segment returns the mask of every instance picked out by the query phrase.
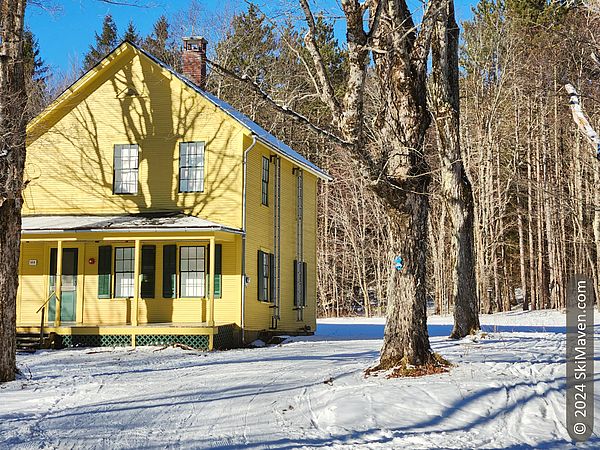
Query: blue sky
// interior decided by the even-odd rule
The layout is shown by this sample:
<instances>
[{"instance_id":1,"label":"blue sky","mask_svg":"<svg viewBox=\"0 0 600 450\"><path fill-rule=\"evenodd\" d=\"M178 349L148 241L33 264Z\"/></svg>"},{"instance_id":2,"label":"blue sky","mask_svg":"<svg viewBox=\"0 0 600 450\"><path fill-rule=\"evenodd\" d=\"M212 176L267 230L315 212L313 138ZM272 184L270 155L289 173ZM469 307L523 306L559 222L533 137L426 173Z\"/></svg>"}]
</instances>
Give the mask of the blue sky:
<instances>
[{"instance_id":1,"label":"blue sky","mask_svg":"<svg viewBox=\"0 0 600 450\"><path fill-rule=\"evenodd\" d=\"M192 0L146 0L152 7L145 8L111 5L95 0L56 0L55 2L61 9L53 12L45 11L35 6L28 7L27 16L27 25L34 33L39 41L42 57L49 66L67 71L73 61L81 61L90 44L94 43L94 33L100 30L103 17L108 13L112 14L120 33L125 30L129 21L133 21L140 34L145 35L150 33L153 24L161 14L171 17L180 12L187 11ZM207 21L222 8L232 11L245 9L246 3L242 0L196 0L203 11L202 15ZM461 20L468 19L475 0L456 0L457 17ZM331 10L336 8L337 3L333 0L316 2ZM414 0L408 3L419 4Z\"/></svg>"}]
</instances>

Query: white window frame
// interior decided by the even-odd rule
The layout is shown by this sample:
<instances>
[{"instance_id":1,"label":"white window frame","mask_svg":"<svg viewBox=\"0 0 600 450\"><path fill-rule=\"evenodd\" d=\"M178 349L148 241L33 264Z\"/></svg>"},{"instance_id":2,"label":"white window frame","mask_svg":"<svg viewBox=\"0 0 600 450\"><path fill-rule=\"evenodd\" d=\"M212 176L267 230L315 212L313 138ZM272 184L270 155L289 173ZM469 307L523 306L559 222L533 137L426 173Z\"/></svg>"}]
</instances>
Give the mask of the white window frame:
<instances>
[{"instance_id":1,"label":"white window frame","mask_svg":"<svg viewBox=\"0 0 600 450\"><path fill-rule=\"evenodd\" d=\"M114 247L114 298L132 298L134 295L134 289L135 283L134 279L135 259L135 251L134 247Z\"/></svg>"},{"instance_id":2,"label":"white window frame","mask_svg":"<svg viewBox=\"0 0 600 450\"><path fill-rule=\"evenodd\" d=\"M205 142L201 141L195 141L191 142L181 142L179 146L179 193L204 192L205 168Z\"/></svg>"},{"instance_id":3,"label":"white window frame","mask_svg":"<svg viewBox=\"0 0 600 450\"><path fill-rule=\"evenodd\" d=\"M206 294L206 246L179 246L179 255L179 293L180 298L204 298Z\"/></svg>"},{"instance_id":4,"label":"white window frame","mask_svg":"<svg viewBox=\"0 0 600 450\"><path fill-rule=\"evenodd\" d=\"M268 157L263 156L262 159L261 182L261 205L269 207L269 191L270 165L270 161Z\"/></svg>"},{"instance_id":5,"label":"white window frame","mask_svg":"<svg viewBox=\"0 0 600 450\"><path fill-rule=\"evenodd\" d=\"M113 194L134 195L138 194L139 174L139 146L136 144L115 144L113 154Z\"/></svg>"}]
</instances>

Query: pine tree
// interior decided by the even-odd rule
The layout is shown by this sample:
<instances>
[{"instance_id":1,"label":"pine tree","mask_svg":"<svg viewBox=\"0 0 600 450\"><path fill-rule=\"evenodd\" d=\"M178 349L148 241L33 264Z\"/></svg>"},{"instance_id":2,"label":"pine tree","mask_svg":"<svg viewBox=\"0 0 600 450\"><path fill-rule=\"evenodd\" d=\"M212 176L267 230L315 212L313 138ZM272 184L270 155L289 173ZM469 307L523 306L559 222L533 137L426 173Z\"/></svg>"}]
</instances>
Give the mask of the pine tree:
<instances>
[{"instance_id":1,"label":"pine tree","mask_svg":"<svg viewBox=\"0 0 600 450\"><path fill-rule=\"evenodd\" d=\"M251 4L246 12L234 16L231 29L224 40L217 45L217 53L226 61L226 65L240 75L244 74L250 77L267 88L269 83L267 82L268 74L274 72L270 68L276 60L277 43L272 25L268 24L265 18L255 5Z\"/></svg>"},{"instance_id":2,"label":"pine tree","mask_svg":"<svg viewBox=\"0 0 600 450\"><path fill-rule=\"evenodd\" d=\"M28 96L28 109L27 113L29 118L33 117L41 111L47 104L47 83L49 75L49 68L41 58L38 40L35 37L31 30L25 30L23 35L24 45L23 51L24 57L24 72Z\"/></svg>"},{"instance_id":3,"label":"pine tree","mask_svg":"<svg viewBox=\"0 0 600 450\"><path fill-rule=\"evenodd\" d=\"M26 79L30 79L35 82L41 82L43 83L47 80L49 69L43 60L40 55L39 42L32 32L32 31L28 29L24 31L23 41L24 39L24 47L23 51L24 55L24 70Z\"/></svg>"},{"instance_id":4,"label":"pine tree","mask_svg":"<svg viewBox=\"0 0 600 450\"><path fill-rule=\"evenodd\" d=\"M101 34L95 33L95 45L91 45L89 50L84 59L84 70L89 70L94 66L111 51L113 50L118 43L118 34L117 27L111 15L109 13L104 17Z\"/></svg>"},{"instance_id":5,"label":"pine tree","mask_svg":"<svg viewBox=\"0 0 600 450\"><path fill-rule=\"evenodd\" d=\"M135 44L140 44L142 39L141 38L135 27L135 26L132 21L130 21L126 30L122 37L122 40L126 40Z\"/></svg>"},{"instance_id":6,"label":"pine tree","mask_svg":"<svg viewBox=\"0 0 600 450\"><path fill-rule=\"evenodd\" d=\"M169 30L170 26L166 17L163 14L154 24L152 33L144 39L142 44L143 48L156 57L167 64L178 70L180 69L180 65L181 53L177 45L172 38Z\"/></svg>"},{"instance_id":7,"label":"pine tree","mask_svg":"<svg viewBox=\"0 0 600 450\"><path fill-rule=\"evenodd\" d=\"M344 50L340 48L338 41L335 37L333 23L327 22L323 15L318 15L316 19L316 37L320 52L333 83L336 87L341 88L345 81L345 77L347 66L347 54Z\"/></svg>"}]
</instances>

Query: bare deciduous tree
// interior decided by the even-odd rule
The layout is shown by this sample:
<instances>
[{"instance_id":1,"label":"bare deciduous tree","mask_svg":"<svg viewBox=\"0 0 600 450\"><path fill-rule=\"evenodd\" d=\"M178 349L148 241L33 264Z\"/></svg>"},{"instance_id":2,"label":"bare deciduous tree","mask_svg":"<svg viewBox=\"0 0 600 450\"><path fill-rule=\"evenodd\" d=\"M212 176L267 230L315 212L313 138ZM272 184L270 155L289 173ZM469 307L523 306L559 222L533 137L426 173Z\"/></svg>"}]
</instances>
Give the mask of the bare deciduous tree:
<instances>
[{"instance_id":1,"label":"bare deciduous tree","mask_svg":"<svg viewBox=\"0 0 600 450\"><path fill-rule=\"evenodd\" d=\"M430 104L437 130L441 169L441 185L452 223L452 239L454 260L452 277L454 312L454 326L451 338L461 338L479 329L479 313L475 269L476 265L474 242L474 206L472 186L463 163L460 140L459 68L458 61L459 29L455 19L453 1L445 0L435 24L435 31L432 43L432 72L429 93Z\"/></svg>"},{"instance_id":2,"label":"bare deciduous tree","mask_svg":"<svg viewBox=\"0 0 600 450\"><path fill-rule=\"evenodd\" d=\"M16 371L15 348L16 320L16 299L18 284L23 178L25 159L26 98L23 58L23 37L25 0L3 0L0 4L0 36L2 40L0 48L0 262L0 339L0 382L14 380Z\"/></svg>"},{"instance_id":3,"label":"bare deciduous tree","mask_svg":"<svg viewBox=\"0 0 600 450\"><path fill-rule=\"evenodd\" d=\"M315 19L308 0L299 0L308 29L303 39L314 69L313 83L322 103L328 107L336 133L317 125L304 116L275 101L253 80L213 63L214 68L245 83L265 100L270 100L277 109L325 137L348 152L362 176L370 181L370 186L385 205L388 218L391 252L404 258L403 270L393 272L387 290L387 324L378 370L409 365L420 366L435 362L429 344L426 320L426 281L430 170L424 150L425 135L431 120L427 105L427 61L435 23L444 6L443 0L432 0L427 3L420 26L416 25L406 2L402 0L380 0L376 1L342 0L341 5L346 20L347 78L343 98L337 97L318 45ZM373 149L365 134L365 87L370 54L374 59L376 78L381 87L381 108L376 119L379 146Z\"/></svg>"}]
</instances>

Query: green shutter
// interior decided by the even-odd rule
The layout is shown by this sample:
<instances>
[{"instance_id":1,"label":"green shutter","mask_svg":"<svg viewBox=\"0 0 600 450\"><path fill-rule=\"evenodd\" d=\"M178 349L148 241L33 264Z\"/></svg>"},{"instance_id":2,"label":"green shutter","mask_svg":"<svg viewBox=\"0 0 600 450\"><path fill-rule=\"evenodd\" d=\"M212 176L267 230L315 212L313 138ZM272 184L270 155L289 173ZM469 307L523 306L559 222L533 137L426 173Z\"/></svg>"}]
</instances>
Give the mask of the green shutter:
<instances>
[{"instance_id":1,"label":"green shutter","mask_svg":"<svg viewBox=\"0 0 600 450\"><path fill-rule=\"evenodd\" d=\"M177 272L176 273L177 265L177 245L165 245L163 248L163 298L176 298Z\"/></svg>"},{"instance_id":2,"label":"green shutter","mask_svg":"<svg viewBox=\"0 0 600 450\"><path fill-rule=\"evenodd\" d=\"M216 298L221 298L222 292L222 244L216 244L215 247L215 267L214 265L215 273L214 283L215 295Z\"/></svg>"},{"instance_id":3,"label":"green shutter","mask_svg":"<svg viewBox=\"0 0 600 450\"><path fill-rule=\"evenodd\" d=\"M306 306L307 305L306 301L307 283L307 263L302 261L302 306Z\"/></svg>"},{"instance_id":4,"label":"green shutter","mask_svg":"<svg viewBox=\"0 0 600 450\"><path fill-rule=\"evenodd\" d=\"M275 258L274 254L269 254L269 300L270 302L274 302L275 298L275 289L276 291L275 284Z\"/></svg>"},{"instance_id":5,"label":"green shutter","mask_svg":"<svg viewBox=\"0 0 600 450\"><path fill-rule=\"evenodd\" d=\"M143 245L141 251L141 265L142 263L141 272L142 277L141 286L141 294L142 298L155 298L155 283L156 261L156 246L152 245Z\"/></svg>"},{"instance_id":6,"label":"green shutter","mask_svg":"<svg viewBox=\"0 0 600 450\"><path fill-rule=\"evenodd\" d=\"M221 270L222 264L221 260L222 246L221 244L215 244L215 261L214 272L215 270L214 280L215 298L221 298L221 290L222 274ZM210 292L210 287L208 273L210 266L210 248L208 245L206 248L206 275L205 277L206 281L206 285L207 299Z\"/></svg>"},{"instance_id":7,"label":"green shutter","mask_svg":"<svg viewBox=\"0 0 600 450\"><path fill-rule=\"evenodd\" d=\"M258 290L258 297L257 297L259 301L267 301L267 299L263 298L265 289L264 282L263 258L264 253L260 250L258 252L257 264L258 272L257 270L258 276L258 284L257 282Z\"/></svg>"},{"instance_id":8,"label":"green shutter","mask_svg":"<svg viewBox=\"0 0 600 450\"><path fill-rule=\"evenodd\" d=\"M112 255L112 246L100 246L98 256L98 298L111 298L111 277Z\"/></svg>"},{"instance_id":9,"label":"green shutter","mask_svg":"<svg viewBox=\"0 0 600 450\"><path fill-rule=\"evenodd\" d=\"M57 266L57 249L53 247L50 251L50 281L49 281L51 292L54 291L55 286L56 282Z\"/></svg>"}]
</instances>

